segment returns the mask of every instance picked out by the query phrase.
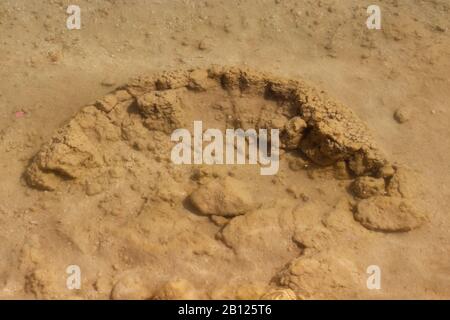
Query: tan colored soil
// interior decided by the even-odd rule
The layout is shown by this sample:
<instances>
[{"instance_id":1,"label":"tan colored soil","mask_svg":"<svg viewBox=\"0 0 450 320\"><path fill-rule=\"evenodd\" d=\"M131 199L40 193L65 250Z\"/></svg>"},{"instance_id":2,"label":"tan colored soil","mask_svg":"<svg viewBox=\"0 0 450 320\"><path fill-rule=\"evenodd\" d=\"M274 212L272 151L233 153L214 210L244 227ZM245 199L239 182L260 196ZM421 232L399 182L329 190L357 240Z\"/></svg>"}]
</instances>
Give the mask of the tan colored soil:
<instances>
[{"instance_id":1,"label":"tan colored soil","mask_svg":"<svg viewBox=\"0 0 450 320\"><path fill-rule=\"evenodd\" d=\"M447 110L450 42L448 34L450 7L445 1L382 1L383 30L365 29L366 10L358 1L280 1L150 1L145 5L138 1L81 1L83 27L79 32L65 29L65 2L4 1L0 4L1 46L0 121L1 174L0 203L0 298L171 299L235 299L450 298L449 169L448 159L449 115ZM260 176L259 165L175 165L170 160L172 130L192 127L194 120L202 120L204 128L278 128L281 133L280 171L274 176ZM82 269L82 286L79 291L66 288L67 266L76 264ZM368 290L366 268L374 264L382 269L382 289Z\"/></svg>"}]
</instances>

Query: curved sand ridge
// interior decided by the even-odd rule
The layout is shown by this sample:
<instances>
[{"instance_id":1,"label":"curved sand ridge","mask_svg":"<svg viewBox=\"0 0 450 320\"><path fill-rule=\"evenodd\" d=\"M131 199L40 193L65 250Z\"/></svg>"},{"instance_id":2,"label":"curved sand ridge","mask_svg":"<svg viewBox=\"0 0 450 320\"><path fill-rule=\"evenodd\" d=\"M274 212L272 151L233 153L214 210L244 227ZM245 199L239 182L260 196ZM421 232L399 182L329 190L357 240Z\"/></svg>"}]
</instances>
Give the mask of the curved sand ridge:
<instances>
[{"instance_id":1,"label":"curved sand ridge","mask_svg":"<svg viewBox=\"0 0 450 320\"><path fill-rule=\"evenodd\" d=\"M280 251L281 261L289 262L266 288L248 290L259 293L254 295L224 294L209 295L215 297L245 297L264 296L291 297L313 296L312 292L322 286L313 281L310 287L305 287L311 280L298 275L298 265L305 265L319 273L325 268L320 248L332 235L335 216L323 215L321 227L314 217L306 217L305 212L316 210L317 202L296 189L301 183L301 171L307 172L310 177L325 175L328 180L337 182L348 199L333 209L352 212L354 219L370 231L403 232L419 227L425 219L414 203L416 189L407 170L391 164L376 145L367 128L349 108L331 99L324 93L299 80L289 80L246 69L214 66L207 70L202 69L173 71L138 78L86 107L60 129L32 160L24 175L29 187L68 194L82 194L94 200L88 203L113 216L138 218L135 224L126 226L131 234L142 222L143 216L156 224L161 220L177 219L170 211L186 209L201 217L205 216L220 228L215 236L203 241L213 248L218 240L238 255L247 252L263 239L262 252L256 259L262 262ZM255 174L246 169L214 168L206 166L174 166L170 160L170 133L177 128L189 127L194 120L202 120L211 128L280 128L282 155L280 160L289 163L286 173L299 176L299 185L287 187L284 195L277 195L278 199L295 195L291 203L303 202L293 209L292 217L281 217L281 213L291 202L270 206L258 197L248 177ZM186 289L191 284L173 280L156 289L140 288L131 297L176 298L197 290ZM253 240L246 230L254 225L257 231L269 229L275 224L283 241L274 245L260 235ZM110 294L117 298L128 297L130 289L123 283L137 283L127 278L118 282ZM318 250L313 258L304 256L307 248ZM297 246L298 253L284 253L285 247ZM152 231L170 234L170 229ZM310 227L301 229L310 222ZM205 252L212 248L202 248Z\"/></svg>"},{"instance_id":2,"label":"curved sand ridge","mask_svg":"<svg viewBox=\"0 0 450 320\"><path fill-rule=\"evenodd\" d=\"M40 189L53 190L57 187L59 181L88 175L90 170L98 164L100 155L83 130L90 128L79 124L88 121L95 122L96 126L105 129L103 135L114 134L108 131L108 124L118 125L118 121L123 120L119 114L125 112L136 100L144 124L151 115L152 103L159 104L160 129L175 129L181 126L182 114L183 110L177 104L176 92L182 88L194 91L210 90L215 86L236 94L260 95L270 99L287 102L307 124L308 134L301 137L300 148L311 161L320 165L330 165L339 161L346 161L350 170L357 176L367 175L382 176L384 168L388 163L380 153L364 124L356 116L351 110L340 104L327 98L321 93L302 82L280 79L261 73L238 69L219 69L170 72L152 77L143 77L97 101L95 105L86 107L65 127L61 129L48 145L36 156L26 175L29 185ZM169 92L169 94L158 96L159 93ZM164 110L165 104L170 113ZM108 137L112 140L118 137ZM298 136L303 135L299 131Z\"/></svg>"}]
</instances>

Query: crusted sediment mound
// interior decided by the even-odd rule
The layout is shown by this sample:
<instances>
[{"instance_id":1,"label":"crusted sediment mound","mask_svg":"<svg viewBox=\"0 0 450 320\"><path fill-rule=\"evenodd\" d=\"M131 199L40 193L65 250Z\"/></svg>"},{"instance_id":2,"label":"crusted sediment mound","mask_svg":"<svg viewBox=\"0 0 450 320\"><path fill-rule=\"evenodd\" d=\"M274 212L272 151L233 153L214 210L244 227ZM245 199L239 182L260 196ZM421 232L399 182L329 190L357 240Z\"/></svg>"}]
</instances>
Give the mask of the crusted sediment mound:
<instances>
[{"instance_id":1,"label":"crusted sediment mound","mask_svg":"<svg viewBox=\"0 0 450 320\"><path fill-rule=\"evenodd\" d=\"M411 200L416 197L417 187L410 171L389 162L375 142L366 126L352 110L302 81L285 79L246 69L213 66L209 69L173 71L137 78L89 105L84 107L46 143L30 162L24 174L24 179L29 186L39 190L58 191L58 197L73 197L103 221L111 218L109 228L119 247L130 247L137 252L148 250L165 268L164 263L191 263L193 271L202 268L198 255L208 255L208 270L220 269L224 278L235 267L261 270L251 275L257 282L240 287L241 279L236 278L224 287L198 296L215 298L238 297L273 299L293 299L314 296L314 292L327 288L352 286L358 281L351 275L335 280L328 270L354 268L328 256L325 249L342 233L405 232L419 227L427 219ZM173 145L170 136L174 129L190 127L195 120L204 120L205 128L280 129L281 162L286 162L281 175L265 179L242 166L174 165L170 158ZM165 279L172 284L161 287L157 293L156 282L144 287L133 285L135 279L117 281L110 294L114 298L137 297L178 298L186 283L174 281L180 276L198 281L187 273L174 269ZM68 227L61 231L75 242L81 252L94 252L91 243L81 240L80 231ZM94 238L103 232L99 226L94 225L89 236ZM205 275L214 284L220 277L204 269ZM181 258L174 254L181 246L188 252ZM334 180L320 185L322 178ZM321 190L328 186L331 194ZM339 205L330 204L339 198Z\"/></svg>"},{"instance_id":2,"label":"crusted sediment mound","mask_svg":"<svg viewBox=\"0 0 450 320\"><path fill-rule=\"evenodd\" d=\"M355 215L356 220L369 229L387 232L402 232L409 231L418 227L423 223L426 218L416 207L410 200L400 198L379 196L359 202L357 212Z\"/></svg>"},{"instance_id":3,"label":"crusted sediment mound","mask_svg":"<svg viewBox=\"0 0 450 320\"><path fill-rule=\"evenodd\" d=\"M263 108L258 118L246 112L245 107L234 105L226 120L227 125L246 129L252 125L261 128L280 128L282 148L289 150L298 150L312 163L320 167L336 166L355 179L350 191L358 198L367 198L377 195L403 196L398 186L402 177L396 173L397 169L389 163L375 142L366 126L351 109L331 99L324 93L299 80L288 80L264 73L238 68L213 67L207 70L192 70L174 71L136 78L130 83L107 95L90 106L85 107L45 145L32 161L25 173L25 178L29 186L44 190L56 190L60 184L70 181L83 181L87 178L98 176L100 172L115 168L111 163L111 151L122 143L139 148L149 140L156 138L156 133L168 134L186 124L186 108L183 101L188 93L203 93L221 91L232 97L260 97L269 101L275 101L284 109L283 113ZM370 225L372 219L366 219L365 225ZM397 194L391 194L395 187Z\"/></svg>"},{"instance_id":4,"label":"crusted sediment mound","mask_svg":"<svg viewBox=\"0 0 450 320\"><path fill-rule=\"evenodd\" d=\"M265 123L257 123L261 127L281 127L282 133L283 147L290 150L299 148L314 164L325 166L344 161L354 176L380 176L388 162L376 145L367 128L349 108L329 98L321 91L317 90L301 81L278 78L271 75L238 68L221 68L217 67L206 70L176 71L138 78L129 84L97 101L91 106L84 107L37 155L25 175L30 186L48 190L55 190L58 178L63 181L78 178L101 164L101 151L98 145L99 140L108 140L113 141L126 138L126 118L124 114L131 112L128 108L135 104L143 126L151 130L159 130L167 133L183 125L183 106L180 96L184 90L199 92L220 88L234 95L246 94L262 96L266 99L288 104L288 110L293 116L289 118L276 119L277 115L273 114ZM94 130L98 138L93 143L90 139ZM244 118L241 113L238 126L243 126Z\"/></svg>"}]
</instances>

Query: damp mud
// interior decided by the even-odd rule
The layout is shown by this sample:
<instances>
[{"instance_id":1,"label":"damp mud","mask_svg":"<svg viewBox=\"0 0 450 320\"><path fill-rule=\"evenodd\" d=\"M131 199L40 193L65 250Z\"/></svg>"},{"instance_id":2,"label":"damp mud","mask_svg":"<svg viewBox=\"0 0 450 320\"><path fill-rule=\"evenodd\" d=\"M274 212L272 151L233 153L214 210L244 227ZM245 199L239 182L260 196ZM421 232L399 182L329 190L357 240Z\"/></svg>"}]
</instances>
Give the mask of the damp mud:
<instances>
[{"instance_id":1,"label":"damp mud","mask_svg":"<svg viewBox=\"0 0 450 320\"><path fill-rule=\"evenodd\" d=\"M41 202L55 210L63 203L66 207L57 231L72 244L73 253L88 255L101 253L124 275L116 280L110 279L111 291L102 292L102 297L123 298L195 298L208 299L241 298L256 299L286 289L290 298L317 297L317 288L306 286L301 277L306 271L296 265L308 264L308 273L319 274L338 263L327 251L339 244L337 232L346 232L355 236L376 232L406 232L420 227L428 216L410 199L416 197L415 188L404 169L388 161L374 141L368 128L351 110L301 81L278 78L272 75L246 69L215 66L211 68L168 72L140 77L84 107L46 143L31 161L23 176L28 186L42 192ZM224 129L277 128L280 133L280 171L275 176L261 176L257 165L251 166L218 164L202 165L174 164L171 158L171 131L192 126L193 121L202 121L204 127ZM335 284L344 287L357 286L358 280L349 274L342 279L324 277L314 284L321 287L321 292L332 289ZM32 291L39 296L48 297L45 292L30 279ZM139 275L139 268L143 264L152 270L152 275ZM411 194L400 192L404 188L409 189Z\"/></svg>"},{"instance_id":2,"label":"damp mud","mask_svg":"<svg viewBox=\"0 0 450 320\"><path fill-rule=\"evenodd\" d=\"M449 151L450 7L448 1L379 0L382 29L367 29L367 5L357 0L276 0L182 1L78 0L81 11L81 29L68 30L66 24L68 1L3 0L0 9L0 299L450 299L450 173ZM267 133L267 155L252 162L251 137L245 137L243 163L238 162L239 148L212 149L207 129L215 129L225 148L226 131ZM186 144L193 161L172 161L180 142L172 139L175 131L184 128L196 142L196 125L201 120L202 151L215 161L196 161L195 144ZM227 151L235 151L236 161L226 162ZM278 147L271 134L278 131ZM261 174L272 165L273 172Z\"/></svg>"}]
</instances>

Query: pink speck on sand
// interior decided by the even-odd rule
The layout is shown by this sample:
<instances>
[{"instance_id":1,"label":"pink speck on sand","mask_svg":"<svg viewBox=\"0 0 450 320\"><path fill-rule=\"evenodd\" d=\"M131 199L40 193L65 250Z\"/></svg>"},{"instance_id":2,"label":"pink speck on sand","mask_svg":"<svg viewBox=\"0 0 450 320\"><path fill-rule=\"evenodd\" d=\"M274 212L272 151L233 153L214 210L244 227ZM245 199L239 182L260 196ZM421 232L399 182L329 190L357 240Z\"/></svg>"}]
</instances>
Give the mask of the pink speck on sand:
<instances>
[{"instance_id":1,"label":"pink speck on sand","mask_svg":"<svg viewBox=\"0 0 450 320\"><path fill-rule=\"evenodd\" d=\"M25 112L21 111L17 111L15 114L16 119L17 118L21 118L25 116Z\"/></svg>"}]
</instances>

